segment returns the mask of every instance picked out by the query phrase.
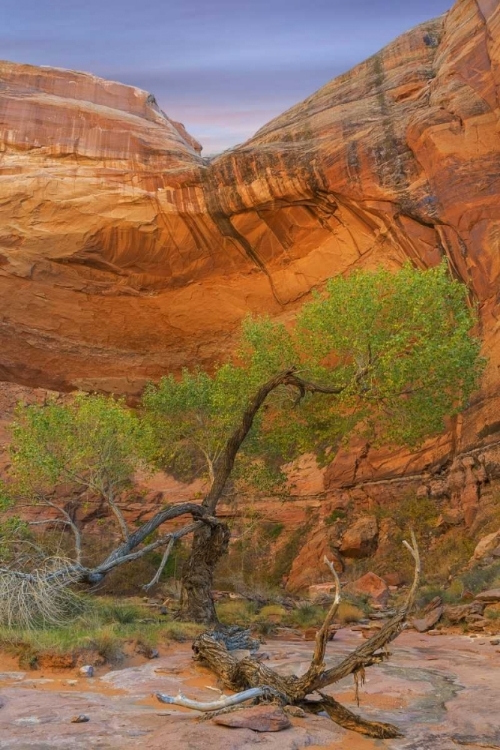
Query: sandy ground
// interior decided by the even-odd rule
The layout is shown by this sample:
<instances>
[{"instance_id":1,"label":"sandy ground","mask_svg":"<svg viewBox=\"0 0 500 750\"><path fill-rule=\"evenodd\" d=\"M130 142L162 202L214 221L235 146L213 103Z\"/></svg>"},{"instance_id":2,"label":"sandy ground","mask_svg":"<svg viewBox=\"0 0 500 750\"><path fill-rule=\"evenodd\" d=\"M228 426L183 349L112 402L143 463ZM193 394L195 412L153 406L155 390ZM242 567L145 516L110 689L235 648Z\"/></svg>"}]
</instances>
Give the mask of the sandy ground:
<instances>
[{"instance_id":1,"label":"sandy ground","mask_svg":"<svg viewBox=\"0 0 500 750\"><path fill-rule=\"evenodd\" d=\"M339 728L326 717L292 718L292 728L278 733L260 734L247 729L228 729L200 719L198 713L161 704L153 696L158 691L175 695L179 690L189 696L208 700L214 698L215 678L209 671L194 663L188 645L174 645L158 659L110 671L98 670L94 678L82 678L71 672L23 672L7 657L0 666L0 750L126 750L130 749L160 750L238 750L257 747L263 750L376 750L443 750L500 748L500 648L491 644L491 638L450 635L430 636L405 631L392 646L393 657L388 663L368 669L366 682L360 693L361 707L356 710L352 680L348 678L335 686L332 695L367 717L394 722L406 735L398 740L370 740ZM306 671L313 645L305 642L270 641L262 647L270 656L269 664L284 673ZM332 664L362 640L359 634L344 629L329 646L327 663ZM81 713L89 717L88 723L72 724L71 718Z\"/></svg>"}]
</instances>

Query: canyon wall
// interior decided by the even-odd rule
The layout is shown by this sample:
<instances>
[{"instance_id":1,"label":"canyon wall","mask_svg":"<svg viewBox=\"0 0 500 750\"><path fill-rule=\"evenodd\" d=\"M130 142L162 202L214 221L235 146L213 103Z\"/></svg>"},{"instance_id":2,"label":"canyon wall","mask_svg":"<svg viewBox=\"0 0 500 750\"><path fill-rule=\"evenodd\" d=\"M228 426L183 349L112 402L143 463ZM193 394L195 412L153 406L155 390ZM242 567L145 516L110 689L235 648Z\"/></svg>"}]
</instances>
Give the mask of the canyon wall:
<instances>
[{"instance_id":1,"label":"canyon wall","mask_svg":"<svg viewBox=\"0 0 500 750\"><path fill-rule=\"evenodd\" d=\"M201 146L144 91L77 72L0 62L0 380L18 385L67 391L75 388L137 394L147 380L196 362L209 366L231 345L240 320L251 311L288 319L303 299L330 276L358 267L399 266L407 259L425 269L446 256L453 273L469 285L472 302L478 305L485 353L489 360L481 391L444 437L427 445L418 455L373 453L367 445L339 455L321 479L324 492L419 478L416 488L429 485L463 455L476 458L459 467L465 485L477 487L463 507L477 502L480 487L495 475L497 462L483 457L482 448L500 441L498 370L500 364L498 286L500 270L500 5L498 0L459 0L448 14L409 31L378 53L266 125L251 140L211 160L201 158Z\"/></svg>"}]
</instances>

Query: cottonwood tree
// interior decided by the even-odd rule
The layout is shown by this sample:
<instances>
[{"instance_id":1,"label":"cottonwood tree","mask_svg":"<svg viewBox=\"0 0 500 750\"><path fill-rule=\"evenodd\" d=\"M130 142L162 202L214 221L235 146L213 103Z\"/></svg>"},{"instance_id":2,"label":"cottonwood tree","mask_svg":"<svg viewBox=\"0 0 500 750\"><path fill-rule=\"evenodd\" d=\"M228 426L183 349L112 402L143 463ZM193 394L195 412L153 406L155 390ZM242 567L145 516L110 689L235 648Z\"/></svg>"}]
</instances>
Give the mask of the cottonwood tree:
<instances>
[{"instance_id":1,"label":"cottonwood tree","mask_svg":"<svg viewBox=\"0 0 500 750\"><path fill-rule=\"evenodd\" d=\"M449 278L445 265L423 272L407 266L396 273L381 270L334 278L299 311L293 324L287 325L264 318L249 319L243 324L240 345L233 359L208 372L185 370L179 378L170 376L147 388L140 411L126 414L130 425L124 430L132 441L123 454L119 451L120 485L103 478L96 482L96 453L78 452L79 439L71 437L69 443L76 452L78 468L70 467L69 481L93 481L96 492L112 489L105 497L123 534L123 542L100 564L89 569L77 557L70 569L73 577L78 570L80 579L95 582L117 565L136 559L152 549L164 548L163 566L177 538L193 533L192 550L183 572L182 614L198 622L214 623L217 619L211 593L214 569L227 547L230 533L226 524L216 517L218 505L233 478L256 484L265 476L266 462L275 466L309 449L332 454L341 442L357 432L373 443L415 446L443 429L445 419L465 407L480 375L479 340L470 334L476 318L467 303L467 288ZM116 500L117 490L129 481L133 464L146 456L149 462L180 472L203 471L209 486L202 500L162 508L149 521L133 531L126 528ZM21 450L22 431L33 429L32 413L42 420L43 408L27 407L22 430L13 434L14 472L20 476L37 466L45 471L52 461L37 457L39 438L30 439L31 450ZM183 515L191 515L192 521L178 531L159 534L163 523ZM97 397L83 397L78 408ZM126 411L124 404L115 404L114 409ZM52 440L50 427L43 433ZM153 531L159 535L151 542Z\"/></svg>"},{"instance_id":2,"label":"cottonwood tree","mask_svg":"<svg viewBox=\"0 0 500 750\"><path fill-rule=\"evenodd\" d=\"M186 372L179 381L169 377L149 389L144 400L147 407L166 428L165 441L177 456L196 453L207 459L211 486L202 503L204 511L214 517L221 498L238 463L256 452L261 458L281 456L284 461L304 451L338 446L340 441L358 431L373 443L415 446L443 429L445 418L457 413L467 402L481 370L478 340L470 335L475 318L467 303L467 288L450 279L444 264L437 268L423 272L407 266L397 273L381 270L334 278L299 311L293 326L261 318L245 321L238 359L215 370L212 375ZM210 592L214 567L227 547L229 532L224 523L199 526L194 535L192 550L183 578L183 612L191 619L213 623L216 617ZM171 425L177 425L177 411L183 413L183 427L174 436Z\"/></svg>"}]
</instances>

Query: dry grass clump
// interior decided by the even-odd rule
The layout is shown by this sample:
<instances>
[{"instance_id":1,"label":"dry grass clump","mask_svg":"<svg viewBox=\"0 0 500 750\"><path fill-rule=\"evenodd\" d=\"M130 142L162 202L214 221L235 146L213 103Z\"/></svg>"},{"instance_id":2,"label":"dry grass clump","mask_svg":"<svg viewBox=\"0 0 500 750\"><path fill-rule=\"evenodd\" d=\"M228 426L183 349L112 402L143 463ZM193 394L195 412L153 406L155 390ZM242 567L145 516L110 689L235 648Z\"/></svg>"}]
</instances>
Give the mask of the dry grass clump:
<instances>
[{"instance_id":1,"label":"dry grass clump","mask_svg":"<svg viewBox=\"0 0 500 750\"><path fill-rule=\"evenodd\" d=\"M276 604L271 604L263 606L259 613L259 620L267 620L271 622L277 623L281 623L288 616L288 612L285 608L280 605Z\"/></svg>"},{"instance_id":2,"label":"dry grass clump","mask_svg":"<svg viewBox=\"0 0 500 750\"><path fill-rule=\"evenodd\" d=\"M357 606L347 601L342 601L339 606L337 613L336 618L341 624L345 624L358 622L365 617L364 611Z\"/></svg>"},{"instance_id":3,"label":"dry grass clump","mask_svg":"<svg viewBox=\"0 0 500 750\"><path fill-rule=\"evenodd\" d=\"M78 580L79 576L72 561L56 558L50 558L39 568L25 574L4 568L0 572L0 625L12 629L17 628L23 630L35 629L41 626L57 626L70 621L82 613L83 605L82 599L73 593L70 587Z\"/></svg>"},{"instance_id":4,"label":"dry grass clump","mask_svg":"<svg viewBox=\"0 0 500 750\"><path fill-rule=\"evenodd\" d=\"M216 605L217 614L222 624L227 625L239 625L246 626L250 625L254 622L256 613L256 608L254 603L246 600L231 600L222 602Z\"/></svg>"}]
</instances>

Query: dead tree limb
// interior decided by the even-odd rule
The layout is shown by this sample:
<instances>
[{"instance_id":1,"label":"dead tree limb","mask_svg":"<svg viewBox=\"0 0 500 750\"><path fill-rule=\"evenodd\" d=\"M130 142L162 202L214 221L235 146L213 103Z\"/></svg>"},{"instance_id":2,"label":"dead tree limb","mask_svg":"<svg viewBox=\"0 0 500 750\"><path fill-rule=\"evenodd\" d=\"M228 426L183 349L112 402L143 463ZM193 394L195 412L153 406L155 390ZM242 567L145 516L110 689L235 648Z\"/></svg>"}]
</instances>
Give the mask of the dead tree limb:
<instances>
[{"instance_id":1,"label":"dead tree limb","mask_svg":"<svg viewBox=\"0 0 500 750\"><path fill-rule=\"evenodd\" d=\"M259 687L246 690L231 696L223 696L215 701L205 702L190 699L179 692L177 696L170 696L160 693L156 693L156 698L161 702L167 704L180 706L204 712L210 712L217 711L232 707L248 701L263 697L280 697L276 691L265 687Z\"/></svg>"},{"instance_id":2,"label":"dead tree limb","mask_svg":"<svg viewBox=\"0 0 500 750\"><path fill-rule=\"evenodd\" d=\"M219 678L226 687L237 692L236 699L250 689L257 688L273 691L283 697L285 703L297 705L313 713L324 711L340 726L377 738L388 738L400 736L400 730L391 724L367 721L344 707L333 698L319 691L351 674L357 679L364 676L364 669L390 658L386 647L404 628L408 614L413 606L421 572L419 553L415 537L412 531L411 544L404 542L414 560L414 580L404 604L398 612L385 624L381 630L329 670L325 668L324 660L329 628L340 604L340 583L332 564L325 560L335 580L335 593L333 602L318 633L309 669L301 678L294 675L281 675L255 658L249 657L238 660L228 650L219 635L215 639L211 633L204 633L195 640L193 647L195 658L204 662ZM319 693L320 700L307 698L313 693Z\"/></svg>"},{"instance_id":3,"label":"dead tree limb","mask_svg":"<svg viewBox=\"0 0 500 750\"><path fill-rule=\"evenodd\" d=\"M398 737L403 735L398 728L391 724L382 722L368 721L359 716L342 705L332 697L319 692L322 700L305 700L297 704L308 712L316 714L324 711L336 723L345 729L355 731L361 734L382 739L386 739Z\"/></svg>"}]
</instances>

